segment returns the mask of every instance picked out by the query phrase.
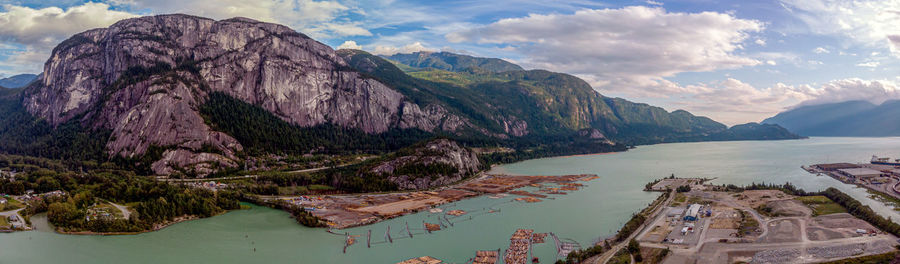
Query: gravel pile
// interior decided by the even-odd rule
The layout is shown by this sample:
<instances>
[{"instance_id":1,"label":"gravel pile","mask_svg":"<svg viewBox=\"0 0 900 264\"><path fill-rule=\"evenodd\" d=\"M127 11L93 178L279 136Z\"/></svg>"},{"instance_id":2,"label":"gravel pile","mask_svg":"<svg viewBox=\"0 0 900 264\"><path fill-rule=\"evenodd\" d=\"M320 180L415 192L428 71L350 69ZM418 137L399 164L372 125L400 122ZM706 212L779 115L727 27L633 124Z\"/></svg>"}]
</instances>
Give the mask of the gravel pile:
<instances>
[{"instance_id":1,"label":"gravel pile","mask_svg":"<svg viewBox=\"0 0 900 264\"><path fill-rule=\"evenodd\" d=\"M814 257L819 258L835 258L842 257L840 258L848 257L864 253L865 251L865 244L861 243L855 244L836 246L820 247L812 247L806 251Z\"/></svg>"},{"instance_id":2,"label":"gravel pile","mask_svg":"<svg viewBox=\"0 0 900 264\"><path fill-rule=\"evenodd\" d=\"M877 241L869 245L869 246L866 250L866 252L876 254L880 254L890 252L894 250L895 250L894 244L893 243L889 241L881 240L882 241Z\"/></svg>"},{"instance_id":3,"label":"gravel pile","mask_svg":"<svg viewBox=\"0 0 900 264\"><path fill-rule=\"evenodd\" d=\"M799 249L777 249L775 250L769 250L757 252L753 257L751 263L791 263L802 254Z\"/></svg>"}]
</instances>

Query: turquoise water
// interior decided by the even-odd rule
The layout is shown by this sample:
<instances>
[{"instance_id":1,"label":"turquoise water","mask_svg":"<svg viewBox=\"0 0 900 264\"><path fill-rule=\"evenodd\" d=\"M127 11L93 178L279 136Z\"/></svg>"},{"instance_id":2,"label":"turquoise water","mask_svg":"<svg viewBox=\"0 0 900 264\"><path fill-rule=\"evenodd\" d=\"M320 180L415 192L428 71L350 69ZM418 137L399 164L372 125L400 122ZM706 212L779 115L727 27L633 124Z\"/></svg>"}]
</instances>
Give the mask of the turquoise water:
<instances>
[{"instance_id":1,"label":"turquoise water","mask_svg":"<svg viewBox=\"0 0 900 264\"><path fill-rule=\"evenodd\" d=\"M900 220L900 214L866 197L866 190L843 184L830 178L805 173L799 166L815 163L852 161L865 162L872 155L900 157L900 138L814 138L809 140L682 143L644 146L622 153L538 159L503 166L498 169L511 173L534 175L593 173L602 178L589 182L583 190L531 204L509 202L513 197L498 199L483 197L459 201L444 208L468 210L474 217L470 221L467 215L456 219L453 227L430 234L414 229L414 238L400 238L405 232L405 223L421 230L422 220L437 223L435 215L425 212L398 218L368 226L336 231L362 235L346 254L342 253L344 237L298 225L284 212L261 207L232 212L219 216L177 224L160 231L130 236L86 236L62 235L50 232L42 215L34 218L38 231L0 234L0 263L260 263L267 262L290 263L392 263L414 257L429 255L451 262L462 263L474 256L475 250L493 250L507 247L509 236L518 228L529 228L539 232L554 232L562 238L571 238L586 246L600 237L609 236L633 214L655 198L659 194L640 191L646 182L673 174L682 177L719 178L712 183L747 184L753 182L791 182L806 190L818 190L833 186L845 191L885 215ZM551 238L548 243L538 245L533 253L545 264L557 259ZM393 243L382 242L387 225L391 227ZM367 248L365 234L372 229L372 248ZM483 214L488 208L500 209L499 213Z\"/></svg>"}]
</instances>

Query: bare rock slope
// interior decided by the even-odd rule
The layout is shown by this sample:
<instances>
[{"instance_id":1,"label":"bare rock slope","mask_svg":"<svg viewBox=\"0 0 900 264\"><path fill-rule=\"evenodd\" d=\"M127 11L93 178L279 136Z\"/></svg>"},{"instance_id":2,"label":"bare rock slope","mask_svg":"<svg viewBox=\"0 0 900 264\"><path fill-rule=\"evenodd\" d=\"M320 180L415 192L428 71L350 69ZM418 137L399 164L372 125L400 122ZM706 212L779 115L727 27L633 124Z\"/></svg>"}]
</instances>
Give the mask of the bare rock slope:
<instances>
[{"instance_id":1,"label":"bare rock slope","mask_svg":"<svg viewBox=\"0 0 900 264\"><path fill-rule=\"evenodd\" d=\"M360 129L369 133L384 132L393 127L453 130L466 123L437 105L417 105L396 91L351 69L331 48L285 26L238 18L219 21L184 15L162 15L123 20L107 28L94 29L75 35L55 48L38 80L25 90L23 104L30 113L55 125L74 120L93 128L110 129L112 135L106 147L108 153L128 158L144 155L153 145L166 150L152 166L156 174L169 174L181 170L191 170L202 175L224 167L237 167L236 152L242 150L241 144L229 135L210 130L197 110L210 92L220 92L261 107L288 122L302 126L312 126L327 123ZM447 119L454 124L442 124Z\"/></svg>"}]
</instances>

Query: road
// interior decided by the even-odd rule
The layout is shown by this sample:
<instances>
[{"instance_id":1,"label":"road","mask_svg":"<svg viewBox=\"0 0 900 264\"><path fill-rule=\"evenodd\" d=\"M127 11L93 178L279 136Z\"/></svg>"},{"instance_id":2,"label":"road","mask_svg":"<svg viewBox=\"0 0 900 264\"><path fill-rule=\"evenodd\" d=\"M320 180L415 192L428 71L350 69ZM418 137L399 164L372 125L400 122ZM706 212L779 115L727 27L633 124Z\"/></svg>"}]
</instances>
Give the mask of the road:
<instances>
[{"instance_id":1,"label":"road","mask_svg":"<svg viewBox=\"0 0 900 264\"><path fill-rule=\"evenodd\" d=\"M667 207L665 205L669 204L676 194L674 190L669 193L669 197L665 201L658 203L651 213L652 219L647 219L636 232L632 232L631 235L621 242L611 246L610 250L605 252L598 256L593 257L586 260L582 263L606 264L615 254L617 252L627 245L630 240L647 231L647 226L658 221L659 217L664 217L665 213L661 213L662 209Z\"/></svg>"},{"instance_id":2,"label":"road","mask_svg":"<svg viewBox=\"0 0 900 264\"><path fill-rule=\"evenodd\" d=\"M0 217L4 217L5 218L13 215L17 215L20 222L22 222L22 225L25 226L24 219L20 213L18 213L26 208L19 208L21 209L12 210L8 211L0 212Z\"/></svg>"},{"instance_id":3,"label":"road","mask_svg":"<svg viewBox=\"0 0 900 264\"><path fill-rule=\"evenodd\" d=\"M234 176L211 178L194 178L182 179L162 178L156 178L168 182L193 182L216 181L255 178L260 177L257 175L243 175L241 176ZM287 173L306 173L319 171L332 168L339 168L354 165L361 162L355 162L336 166L328 166L299 170L290 171Z\"/></svg>"},{"instance_id":4,"label":"road","mask_svg":"<svg viewBox=\"0 0 900 264\"><path fill-rule=\"evenodd\" d=\"M130 215L131 213L129 209L125 206L110 202L108 203L115 207L122 212L123 215L125 219L130 219Z\"/></svg>"},{"instance_id":5,"label":"road","mask_svg":"<svg viewBox=\"0 0 900 264\"><path fill-rule=\"evenodd\" d=\"M191 182L214 181L229 180L238 179L258 178L258 175L244 175L242 176L231 176L227 177L209 178L196 178L182 179L160 178L156 178L168 182Z\"/></svg>"}]
</instances>

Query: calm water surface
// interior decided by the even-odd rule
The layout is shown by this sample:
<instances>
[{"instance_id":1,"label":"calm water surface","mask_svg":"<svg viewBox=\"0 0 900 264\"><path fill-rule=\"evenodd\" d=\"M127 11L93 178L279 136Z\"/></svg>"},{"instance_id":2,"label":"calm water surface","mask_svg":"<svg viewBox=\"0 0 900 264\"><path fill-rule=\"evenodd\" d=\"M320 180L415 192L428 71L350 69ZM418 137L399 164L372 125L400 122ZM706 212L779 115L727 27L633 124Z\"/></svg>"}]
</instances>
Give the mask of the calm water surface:
<instances>
[{"instance_id":1,"label":"calm water surface","mask_svg":"<svg viewBox=\"0 0 900 264\"><path fill-rule=\"evenodd\" d=\"M472 221L466 216L456 219L453 228L429 234L419 230L423 221L437 223L435 214L424 212L368 226L337 231L360 235L357 243L342 254L344 237L298 225L284 212L261 207L233 212L220 216L177 224L157 232L128 236L84 236L62 235L50 232L43 215L34 218L38 231L0 234L0 263L360 263L392 263L414 257L429 255L451 262L462 263L474 256L474 251L506 248L510 235L518 228L529 228L539 232L553 232L562 238L570 238L586 246L600 237L609 236L633 214L654 199L659 194L640 191L646 182L672 174L682 177L719 178L712 183L748 184L752 182L790 182L807 190L819 190L833 186L845 191L885 215L900 220L900 214L868 198L865 190L841 183L828 177L817 177L800 169L801 165L828 162L865 162L872 155L900 157L900 138L814 138L806 140L685 143L644 146L622 153L539 159L502 166L499 170L514 174L546 175L592 173L601 176L579 191L534 204L512 203L510 197L499 199L481 197L457 202L443 208L471 211ZM533 253L544 263L552 263L557 258L551 238L548 243L538 245ZM388 225L394 239L393 244L382 241ZM407 222L413 230L413 238L403 238ZM366 248L366 232L372 231L372 248ZM488 208L500 209L499 213L485 214Z\"/></svg>"}]
</instances>

